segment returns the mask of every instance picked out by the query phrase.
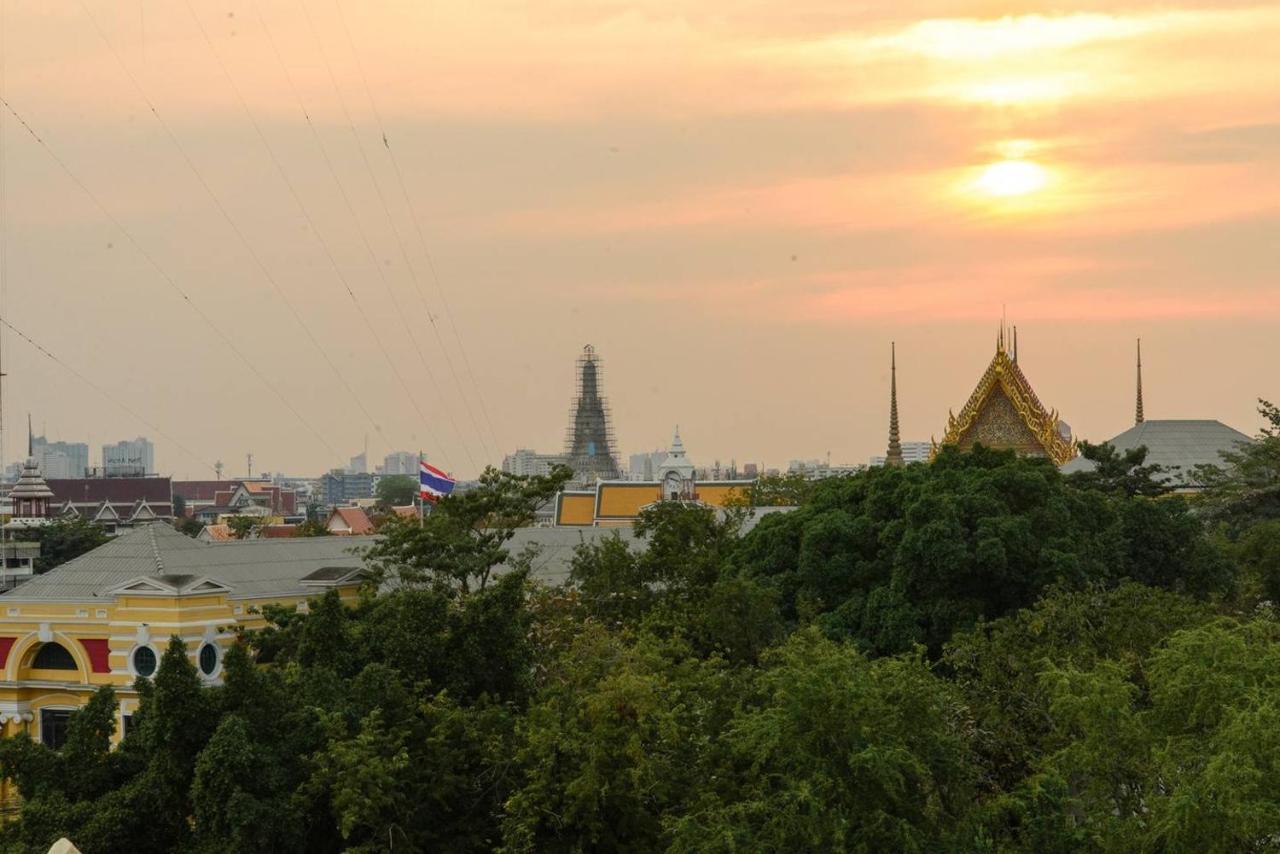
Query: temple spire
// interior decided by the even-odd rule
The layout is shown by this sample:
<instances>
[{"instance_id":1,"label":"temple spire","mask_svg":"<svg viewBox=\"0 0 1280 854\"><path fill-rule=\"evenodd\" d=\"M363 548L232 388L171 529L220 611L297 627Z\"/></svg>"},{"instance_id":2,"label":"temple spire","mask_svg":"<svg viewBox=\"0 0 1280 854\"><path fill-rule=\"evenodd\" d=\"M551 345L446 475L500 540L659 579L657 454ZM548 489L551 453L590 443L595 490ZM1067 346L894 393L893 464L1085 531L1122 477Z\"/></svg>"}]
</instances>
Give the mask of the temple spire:
<instances>
[{"instance_id":1,"label":"temple spire","mask_svg":"<svg viewBox=\"0 0 1280 854\"><path fill-rule=\"evenodd\" d=\"M885 465L890 466L903 466L904 462L900 440L898 410L896 388L896 344L891 342L891 388L890 411L889 438Z\"/></svg>"},{"instance_id":2,"label":"temple spire","mask_svg":"<svg viewBox=\"0 0 1280 854\"><path fill-rule=\"evenodd\" d=\"M34 438L31 415L28 412L28 457L34 457Z\"/></svg>"},{"instance_id":3,"label":"temple spire","mask_svg":"<svg viewBox=\"0 0 1280 854\"><path fill-rule=\"evenodd\" d=\"M1135 424L1140 426L1144 421L1144 410L1142 378L1141 339L1137 339L1137 376Z\"/></svg>"}]
</instances>

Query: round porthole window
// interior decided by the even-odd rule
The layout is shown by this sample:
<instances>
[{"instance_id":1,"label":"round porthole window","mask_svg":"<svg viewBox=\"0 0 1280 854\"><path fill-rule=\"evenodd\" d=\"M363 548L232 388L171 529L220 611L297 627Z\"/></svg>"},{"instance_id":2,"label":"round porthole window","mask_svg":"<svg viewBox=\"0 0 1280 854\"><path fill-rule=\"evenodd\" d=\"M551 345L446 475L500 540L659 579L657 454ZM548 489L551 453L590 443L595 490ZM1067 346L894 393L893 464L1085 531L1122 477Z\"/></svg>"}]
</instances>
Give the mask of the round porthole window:
<instances>
[{"instance_id":1,"label":"round porthole window","mask_svg":"<svg viewBox=\"0 0 1280 854\"><path fill-rule=\"evenodd\" d=\"M138 675L142 677L150 677L155 673L157 665L157 660L155 652L150 647L140 647L135 650L132 658L134 671Z\"/></svg>"},{"instance_id":2,"label":"round porthole window","mask_svg":"<svg viewBox=\"0 0 1280 854\"><path fill-rule=\"evenodd\" d=\"M207 676L212 676L216 670L218 665L218 652L216 646L210 643L205 643L200 650L198 659L201 672Z\"/></svg>"}]
</instances>

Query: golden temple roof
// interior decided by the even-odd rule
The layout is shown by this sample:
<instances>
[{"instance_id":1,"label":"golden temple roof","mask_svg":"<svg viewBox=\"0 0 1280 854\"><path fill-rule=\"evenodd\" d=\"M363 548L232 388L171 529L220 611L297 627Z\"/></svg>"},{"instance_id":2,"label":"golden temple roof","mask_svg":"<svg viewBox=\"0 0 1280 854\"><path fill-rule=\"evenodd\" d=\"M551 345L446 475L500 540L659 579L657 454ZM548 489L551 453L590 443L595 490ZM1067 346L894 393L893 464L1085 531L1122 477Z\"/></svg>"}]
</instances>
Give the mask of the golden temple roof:
<instances>
[{"instance_id":1,"label":"golden temple roof","mask_svg":"<svg viewBox=\"0 0 1280 854\"><path fill-rule=\"evenodd\" d=\"M1040 401L1018 365L1015 342L1012 355L1005 346L1006 336L1002 329L997 341L996 353L959 415L949 413L946 433L941 443L966 447L979 443L992 448L1014 448L1023 452L1047 456L1059 466L1076 457L1075 444L1071 437L1060 432L1060 420L1057 412L1048 410Z\"/></svg>"}]
</instances>

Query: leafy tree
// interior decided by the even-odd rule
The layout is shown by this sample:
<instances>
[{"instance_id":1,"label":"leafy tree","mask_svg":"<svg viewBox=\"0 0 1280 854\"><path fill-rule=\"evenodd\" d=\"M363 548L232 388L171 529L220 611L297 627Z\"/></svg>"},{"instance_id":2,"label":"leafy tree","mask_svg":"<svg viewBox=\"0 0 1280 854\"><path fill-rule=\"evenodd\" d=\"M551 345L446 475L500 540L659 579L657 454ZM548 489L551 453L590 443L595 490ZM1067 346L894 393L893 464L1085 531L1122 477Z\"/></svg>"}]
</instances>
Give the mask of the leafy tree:
<instances>
[{"instance_id":1,"label":"leafy tree","mask_svg":"<svg viewBox=\"0 0 1280 854\"><path fill-rule=\"evenodd\" d=\"M442 499L421 524L417 520L389 519L380 532L382 536L366 555L372 570L372 585L438 585L463 595L486 586L495 568L511 557L505 548L516 528L532 524L537 510L546 505L573 475L567 467L557 466L549 476L516 476L489 468L481 476L478 488Z\"/></svg>"},{"instance_id":2,"label":"leafy tree","mask_svg":"<svg viewBox=\"0 0 1280 854\"><path fill-rule=\"evenodd\" d=\"M1169 479L1174 473L1157 464L1146 465L1147 447L1141 446L1121 453L1108 443L1096 445L1081 440L1079 447L1081 457L1094 463L1094 469L1074 473L1070 477L1073 484L1082 488L1098 490L1109 494L1131 497L1138 495L1153 497L1168 493L1171 489Z\"/></svg>"},{"instance_id":3,"label":"leafy tree","mask_svg":"<svg viewBox=\"0 0 1280 854\"><path fill-rule=\"evenodd\" d=\"M1235 555L1244 573L1246 583L1253 587L1255 596L1263 598L1276 606L1280 606L1280 519L1260 522L1243 532L1235 549Z\"/></svg>"},{"instance_id":4,"label":"leafy tree","mask_svg":"<svg viewBox=\"0 0 1280 854\"><path fill-rule=\"evenodd\" d=\"M329 536L332 534L324 522L309 515L305 521L298 525L297 535L301 537L308 537Z\"/></svg>"},{"instance_id":5,"label":"leafy tree","mask_svg":"<svg viewBox=\"0 0 1280 854\"><path fill-rule=\"evenodd\" d=\"M110 538L100 527L79 517L68 519L55 519L48 524L27 530L23 534L24 539L37 541L40 545L40 553L35 562L35 572L40 574L82 555L107 542Z\"/></svg>"},{"instance_id":6,"label":"leafy tree","mask_svg":"<svg viewBox=\"0 0 1280 854\"><path fill-rule=\"evenodd\" d=\"M935 654L954 631L1025 608L1053 584L1074 587L1132 577L1154 584L1205 593L1230 588L1230 572L1182 501L1148 499L1074 487L1049 461L976 447L968 453L945 447L931 466L877 467L850 477L818 482L811 502L792 513L767 515L743 541L732 562L732 572L756 579L779 592L784 617L799 623L815 621L831 636L855 638L868 649L889 654L923 642Z\"/></svg>"},{"instance_id":7,"label":"leafy tree","mask_svg":"<svg viewBox=\"0 0 1280 854\"><path fill-rule=\"evenodd\" d=\"M1043 672L1052 668L1089 670L1104 661L1112 661L1129 673L1139 671L1144 660L1173 632L1209 622L1215 615L1211 606L1180 595L1126 581L1114 589L1052 590L1032 607L957 634L947 645L943 662L953 682L962 692L977 726L976 747L988 786L1006 790L1030 774L1035 760L1046 751L1053 723Z\"/></svg>"},{"instance_id":8,"label":"leafy tree","mask_svg":"<svg viewBox=\"0 0 1280 854\"><path fill-rule=\"evenodd\" d=\"M263 525L263 520L257 517L244 515L234 515L229 518L227 523L233 537L240 540L252 537Z\"/></svg>"},{"instance_id":9,"label":"leafy tree","mask_svg":"<svg viewBox=\"0 0 1280 854\"><path fill-rule=\"evenodd\" d=\"M273 797L270 784L275 775L269 759L255 744L245 719L234 713L224 717L198 758L191 788L194 824L195 848L212 852L229 850L248 851L282 850L287 844L284 838L289 830L289 808Z\"/></svg>"},{"instance_id":10,"label":"leafy tree","mask_svg":"<svg viewBox=\"0 0 1280 854\"><path fill-rule=\"evenodd\" d=\"M1223 454L1223 466L1200 466L1196 475L1205 488L1201 499L1210 518L1224 525L1234 537L1258 522L1280 518L1280 407L1264 400L1259 400L1259 411L1265 423L1255 441Z\"/></svg>"},{"instance_id":11,"label":"leafy tree","mask_svg":"<svg viewBox=\"0 0 1280 854\"><path fill-rule=\"evenodd\" d=\"M376 487L375 494L378 504L384 508L409 505L417 498L419 486L414 477L402 475L380 477Z\"/></svg>"},{"instance_id":12,"label":"leafy tree","mask_svg":"<svg viewBox=\"0 0 1280 854\"><path fill-rule=\"evenodd\" d=\"M176 493L172 495L172 508L174 517L180 520L186 518L187 502L185 497Z\"/></svg>"},{"instance_id":13,"label":"leafy tree","mask_svg":"<svg viewBox=\"0 0 1280 854\"><path fill-rule=\"evenodd\" d=\"M752 507L799 506L807 502L812 494L815 482L809 478L802 472L789 472L784 474L766 475L757 478L751 485L749 492L749 502Z\"/></svg>"},{"instance_id":14,"label":"leafy tree","mask_svg":"<svg viewBox=\"0 0 1280 854\"><path fill-rule=\"evenodd\" d=\"M175 529L189 537L197 538L204 528L204 523L193 517L187 517L176 520L174 525Z\"/></svg>"},{"instance_id":15,"label":"leafy tree","mask_svg":"<svg viewBox=\"0 0 1280 854\"><path fill-rule=\"evenodd\" d=\"M848 645L833 643L810 629L796 634L769 658L758 689L762 700L744 707L728 724L723 739L723 758L703 772L706 794L683 816L672 815L673 851L924 851L945 848L961 826L974 794L974 775L969 753L970 734L958 696L916 655L870 661Z\"/></svg>"},{"instance_id":16,"label":"leafy tree","mask_svg":"<svg viewBox=\"0 0 1280 854\"><path fill-rule=\"evenodd\" d=\"M566 654L522 722L517 763L526 770L517 789L506 802L503 828L506 851L650 851L664 848L669 839L663 816L676 811L699 787L699 772L689 746L708 740L727 719L739 690L734 677L714 662L704 664L677 652L674 660L653 645L628 646L598 627L587 628Z\"/></svg>"},{"instance_id":17,"label":"leafy tree","mask_svg":"<svg viewBox=\"0 0 1280 854\"><path fill-rule=\"evenodd\" d=\"M1061 806L1067 826L1087 830L1093 850L1239 851L1271 848L1280 812L1280 745L1270 729L1280 718L1277 703L1280 632L1272 621L1220 620L1175 633L1143 663L1143 685L1113 663L1103 662L1090 670L1050 671L1044 675L1052 694L1051 711L1060 746L1040 760L1041 773L1068 783L1068 798Z\"/></svg>"}]
</instances>

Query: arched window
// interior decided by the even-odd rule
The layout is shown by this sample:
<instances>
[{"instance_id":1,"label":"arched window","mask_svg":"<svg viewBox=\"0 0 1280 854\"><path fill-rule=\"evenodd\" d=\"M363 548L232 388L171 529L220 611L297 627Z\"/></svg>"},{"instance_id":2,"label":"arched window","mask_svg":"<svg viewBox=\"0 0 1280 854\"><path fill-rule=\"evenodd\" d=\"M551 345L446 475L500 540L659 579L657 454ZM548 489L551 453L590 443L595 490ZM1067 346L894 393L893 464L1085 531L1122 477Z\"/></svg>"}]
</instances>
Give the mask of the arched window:
<instances>
[{"instance_id":1,"label":"arched window","mask_svg":"<svg viewBox=\"0 0 1280 854\"><path fill-rule=\"evenodd\" d=\"M61 670L74 671L78 669L75 660L69 651L58 643L50 642L42 645L37 652L32 663L32 669Z\"/></svg>"}]
</instances>

